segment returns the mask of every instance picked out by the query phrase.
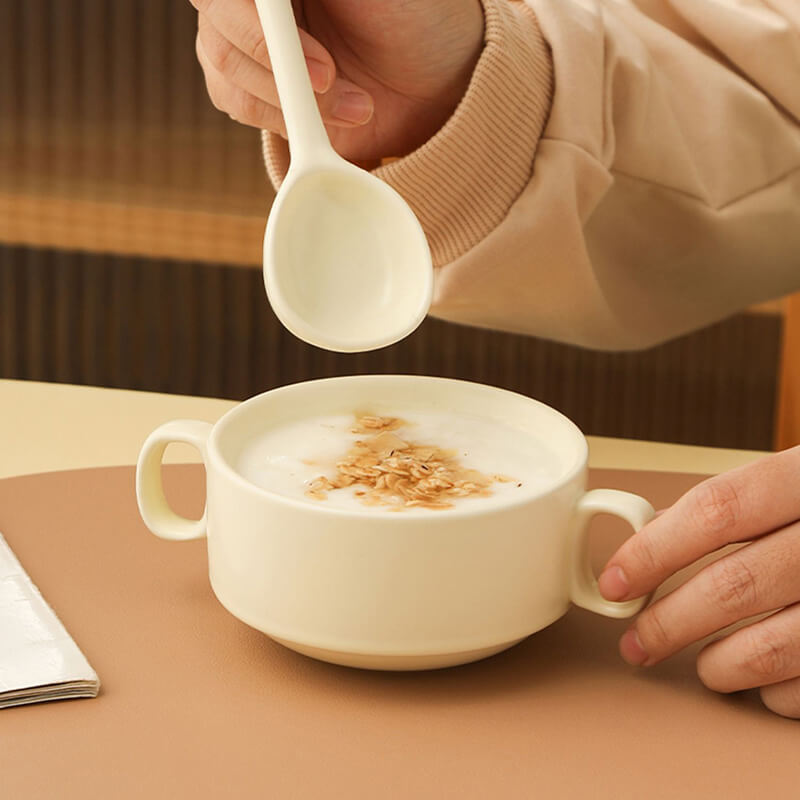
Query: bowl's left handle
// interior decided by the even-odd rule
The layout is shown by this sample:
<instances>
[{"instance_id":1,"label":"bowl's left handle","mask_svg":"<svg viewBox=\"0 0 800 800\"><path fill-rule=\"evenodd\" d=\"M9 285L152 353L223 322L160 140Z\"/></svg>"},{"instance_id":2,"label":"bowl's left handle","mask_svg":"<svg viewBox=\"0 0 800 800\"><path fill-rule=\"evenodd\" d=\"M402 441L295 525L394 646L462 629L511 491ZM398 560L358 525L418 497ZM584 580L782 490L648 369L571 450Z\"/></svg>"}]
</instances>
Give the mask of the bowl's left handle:
<instances>
[{"instance_id":1,"label":"bowl's left handle","mask_svg":"<svg viewBox=\"0 0 800 800\"><path fill-rule=\"evenodd\" d=\"M172 442L182 442L198 448L207 469L207 441L213 425L206 422L194 420L175 420L164 424L151 433L145 441L139 455L136 473L136 492L139 511L146 526L156 535L162 538L174 540L185 540L201 538L206 535L207 510L205 506L201 519L190 520L175 513L170 507L164 494L161 472L161 463L165 449Z\"/></svg>"}]
</instances>

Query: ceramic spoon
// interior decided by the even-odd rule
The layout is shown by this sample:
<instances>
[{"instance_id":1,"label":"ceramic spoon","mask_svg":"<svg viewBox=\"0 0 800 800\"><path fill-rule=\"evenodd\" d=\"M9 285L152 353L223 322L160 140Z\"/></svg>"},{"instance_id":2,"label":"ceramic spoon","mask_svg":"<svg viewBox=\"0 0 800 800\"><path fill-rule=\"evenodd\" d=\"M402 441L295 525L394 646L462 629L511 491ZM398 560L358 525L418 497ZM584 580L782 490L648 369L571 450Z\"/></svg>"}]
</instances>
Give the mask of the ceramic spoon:
<instances>
[{"instance_id":1,"label":"ceramic spoon","mask_svg":"<svg viewBox=\"0 0 800 800\"><path fill-rule=\"evenodd\" d=\"M418 220L400 195L383 182L340 157L331 147L312 89L290 0L255 0L267 44L288 134L292 163L274 202L267 223L264 245L264 278L268 298L278 318L294 335L318 347L344 352L371 350L394 343L412 332L425 316L431 303L433 274L428 244Z\"/></svg>"}]
</instances>

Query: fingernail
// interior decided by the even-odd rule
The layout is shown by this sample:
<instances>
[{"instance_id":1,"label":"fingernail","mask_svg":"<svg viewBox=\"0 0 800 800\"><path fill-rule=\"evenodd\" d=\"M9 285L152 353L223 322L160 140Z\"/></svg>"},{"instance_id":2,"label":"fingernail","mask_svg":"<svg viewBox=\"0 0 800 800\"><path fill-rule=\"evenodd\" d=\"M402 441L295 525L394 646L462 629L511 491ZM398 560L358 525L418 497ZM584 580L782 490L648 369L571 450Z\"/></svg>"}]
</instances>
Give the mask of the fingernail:
<instances>
[{"instance_id":1,"label":"fingernail","mask_svg":"<svg viewBox=\"0 0 800 800\"><path fill-rule=\"evenodd\" d=\"M629 583L626 575L622 568L618 566L610 566L605 569L598 579L598 587L600 592L606 600L617 601L622 600L629 594Z\"/></svg>"},{"instance_id":2,"label":"fingernail","mask_svg":"<svg viewBox=\"0 0 800 800\"><path fill-rule=\"evenodd\" d=\"M648 655L643 646L636 630L632 628L627 631L620 639L619 650L622 657L628 664L635 666L641 666L647 661Z\"/></svg>"},{"instance_id":3,"label":"fingernail","mask_svg":"<svg viewBox=\"0 0 800 800\"><path fill-rule=\"evenodd\" d=\"M340 96L332 110L333 116L345 122L360 124L364 124L371 118L373 111L373 103L371 97L365 93L355 92L347 92Z\"/></svg>"},{"instance_id":4,"label":"fingernail","mask_svg":"<svg viewBox=\"0 0 800 800\"><path fill-rule=\"evenodd\" d=\"M324 93L330 88L332 75L330 67L323 62L313 59L307 59L307 64L312 86L315 92L320 93Z\"/></svg>"}]
</instances>

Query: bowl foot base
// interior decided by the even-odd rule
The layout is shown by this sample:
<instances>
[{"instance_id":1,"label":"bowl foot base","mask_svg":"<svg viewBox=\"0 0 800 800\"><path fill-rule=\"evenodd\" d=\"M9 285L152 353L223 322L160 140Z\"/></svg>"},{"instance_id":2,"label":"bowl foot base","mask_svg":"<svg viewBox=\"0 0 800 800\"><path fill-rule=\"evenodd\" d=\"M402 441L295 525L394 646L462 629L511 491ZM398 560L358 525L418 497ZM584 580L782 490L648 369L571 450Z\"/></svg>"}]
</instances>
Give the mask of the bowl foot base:
<instances>
[{"instance_id":1,"label":"bowl foot base","mask_svg":"<svg viewBox=\"0 0 800 800\"><path fill-rule=\"evenodd\" d=\"M414 671L444 668L472 662L487 658L518 644L523 639L517 639L497 645L472 650L456 652L416 655L371 654L332 650L303 644L275 637L270 637L286 647L304 655L320 660L340 665L365 669L392 671Z\"/></svg>"}]
</instances>

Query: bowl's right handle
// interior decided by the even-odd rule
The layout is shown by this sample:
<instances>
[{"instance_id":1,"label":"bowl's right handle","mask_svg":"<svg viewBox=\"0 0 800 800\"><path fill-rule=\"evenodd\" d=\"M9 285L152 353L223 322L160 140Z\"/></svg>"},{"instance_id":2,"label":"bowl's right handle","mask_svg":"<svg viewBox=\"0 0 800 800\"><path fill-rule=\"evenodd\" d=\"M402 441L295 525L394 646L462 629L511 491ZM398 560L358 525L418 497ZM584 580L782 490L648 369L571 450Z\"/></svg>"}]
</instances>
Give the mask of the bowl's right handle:
<instances>
[{"instance_id":1,"label":"bowl's right handle","mask_svg":"<svg viewBox=\"0 0 800 800\"><path fill-rule=\"evenodd\" d=\"M586 492L579 501L574 520L571 559L570 594L572 602L581 607L605 616L620 618L630 617L636 614L646 605L650 598L646 596L622 602L608 601L601 595L591 565L589 551L589 526L592 518L599 513L610 513L627 521L636 533L656 515L650 502L635 494L618 490L598 489Z\"/></svg>"},{"instance_id":2,"label":"bowl's right handle","mask_svg":"<svg viewBox=\"0 0 800 800\"><path fill-rule=\"evenodd\" d=\"M164 494L161 471L161 463L165 449L172 442L182 442L194 446L199 450L207 468L207 440L212 428L210 423L194 420L173 420L162 425L151 433L145 441L139 455L136 473L136 492L139 511L146 526L156 535L162 538L174 540L187 540L206 536L206 507L200 520L190 520L175 513L170 507Z\"/></svg>"}]
</instances>

